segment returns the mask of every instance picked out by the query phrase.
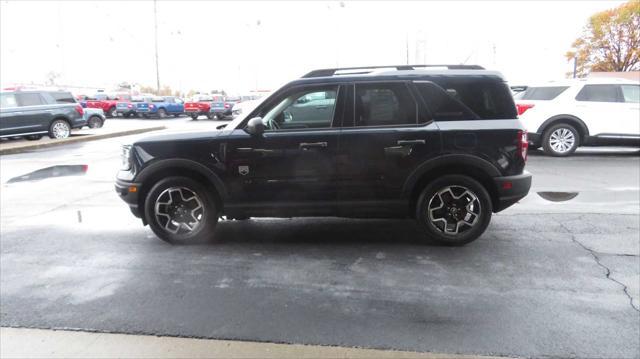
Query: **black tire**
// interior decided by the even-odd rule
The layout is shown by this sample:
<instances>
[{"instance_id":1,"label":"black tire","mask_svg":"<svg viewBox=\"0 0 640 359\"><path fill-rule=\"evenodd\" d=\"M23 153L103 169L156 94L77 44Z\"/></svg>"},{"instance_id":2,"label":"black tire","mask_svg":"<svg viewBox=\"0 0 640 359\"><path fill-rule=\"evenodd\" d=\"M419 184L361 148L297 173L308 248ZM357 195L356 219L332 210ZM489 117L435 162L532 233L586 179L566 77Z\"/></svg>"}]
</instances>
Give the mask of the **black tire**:
<instances>
[{"instance_id":1,"label":"black tire","mask_svg":"<svg viewBox=\"0 0 640 359\"><path fill-rule=\"evenodd\" d=\"M102 127L104 123L101 117L97 116L92 116L88 119L87 124L87 126L90 128L94 129L95 128L100 128Z\"/></svg>"},{"instance_id":2,"label":"black tire","mask_svg":"<svg viewBox=\"0 0 640 359\"><path fill-rule=\"evenodd\" d=\"M139 114L140 118L147 119L148 117L148 115L146 114L140 114L140 116Z\"/></svg>"},{"instance_id":3,"label":"black tire","mask_svg":"<svg viewBox=\"0 0 640 359\"><path fill-rule=\"evenodd\" d=\"M197 121L198 119L198 115L194 114L190 115L192 119L193 120Z\"/></svg>"},{"instance_id":4,"label":"black tire","mask_svg":"<svg viewBox=\"0 0 640 359\"><path fill-rule=\"evenodd\" d=\"M148 193L145 200L145 217L154 233L161 239L167 242L175 244L203 241L212 238L218 219L218 213L213 194L200 183L188 177L179 177L177 176L164 178L155 184ZM180 197L192 198L188 191L195 195L196 201L192 200L187 202L182 202L182 204L191 204L185 209L186 213L195 204L199 201L203 211L196 212L196 216L201 215L199 222L192 231L188 232L184 226L174 224L178 222L170 222L161 214L156 216L156 203L159 199L161 203L168 200L169 196L177 196L179 192L164 192L171 188L180 188L183 193ZM159 204L158 206L159 212L165 211L173 213L173 207L169 205ZM177 227L178 233L173 233L166 228L173 229ZM189 218L196 219L193 216Z\"/></svg>"},{"instance_id":5,"label":"black tire","mask_svg":"<svg viewBox=\"0 0 640 359\"><path fill-rule=\"evenodd\" d=\"M71 128L68 122L64 120L59 119L52 122L49 128L49 137L53 139L62 139L70 137Z\"/></svg>"},{"instance_id":6,"label":"black tire","mask_svg":"<svg viewBox=\"0 0 640 359\"><path fill-rule=\"evenodd\" d=\"M39 140L44 136L42 135L29 135L25 137L27 140L32 141Z\"/></svg>"},{"instance_id":7,"label":"black tire","mask_svg":"<svg viewBox=\"0 0 640 359\"><path fill-rule=\"evenodd\" d=\"M416 219L424 233L428 238L440 244L450 246L462 246L475 240L483 234L490 222L492 211L492 202L489 194L482 184L470 177L463 175L445 175L429 183L418 197L416 205ZM447 197L453 199L450 193L460 197L460 199L445 203ZM440 218L439 213L445 213L440 220L432 221L429 209L435 219ZM470 221L473 225L459 224L463 219ZM468 210L469 205L473 202L472 211ZM448 226L455 221L455 227ZM452 228L455 228L457 233L453 233ZM443 208L438 211L441 203ZM451 192L445 190L451 187ZM462 207L461 202L467 204ZM473 197L465 194L470 193Z\"/></svg>"},{"instance_id":8,"label":"black tire","mask_svg":"<svg viewBox=\"0 0 640 359\"><path fill-rule=\"evenodd\" d=\"M167 117L167 113L165 109L161 108L157 110L157 116L160 118L165 118Z\"/></svg>"},{"instance_id":9,"label":"black tire","mask_svg":"<svg viewBox=\"0 0 640 359\"><path fill-rule=\"evenodd\" d=\"M545 153L552 156L559 157L565 157L570 155L580 146L580 133L571 125L563 123L555 124L545 130L542 139L542 146Z\"/></svg>"},{"instance_id":10,"label":"black tire","mask_svg":"<svg viewBox=\"0 0 640 359\"><path fill-rule=\"evenodd\" d=\"M123 116L125 118L130 118L132 114L130 113L124 113Z\"/></svg>"},{"instance_id":11,"label":"black tire","mask_svg":"<svg viewBox=\"0 0 640 359\"><path fill-rule=\"evenodd\" d=\"M209 120L212 120L214 117L214 115L210 113L206 114L206 115Z\"/></svg>"},{"instance_id":12,"label":"black tire","mask_svg":"<svg viewBox=\"0 0 640 359\"><path fill-rule=\"evenodd\" d=\"M180 114L174 114L173 116L176 118L180 117Z\"/></svg>"},{"instance_id":13,"label":"black tire","mask_svg":"<svg viewBox=\"0 0 640 359\"><path fill-rule=\"evenodd\" d=\"M117 117L118 115L116 109L116 107L111 107L107 112L107 116L113 118Z\"/></svg>"}]
</instances>

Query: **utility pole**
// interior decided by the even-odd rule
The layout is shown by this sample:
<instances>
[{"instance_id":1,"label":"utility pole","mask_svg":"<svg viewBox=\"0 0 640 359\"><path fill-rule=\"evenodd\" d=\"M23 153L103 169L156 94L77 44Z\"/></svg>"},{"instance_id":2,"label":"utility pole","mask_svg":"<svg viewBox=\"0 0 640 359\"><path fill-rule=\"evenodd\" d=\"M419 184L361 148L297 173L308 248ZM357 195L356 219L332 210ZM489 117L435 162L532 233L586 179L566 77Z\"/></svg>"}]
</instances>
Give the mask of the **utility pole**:
<instances>
[{"instance_id":1,"label":"utility pole","mask_svg":"<svg viewBox=\"0 0 640 359\"><path fill-rule=\"evenodd\" d=\"M577 75L577 57L574 57L573 72L573 78L575 79Z\"/></svg>"},{"instance_id":2,"label":"utility pole","mask_svg":"<svg viewBox=\"0 0 640 359\"><path fill-rule=\"evenodd\" d=\"M408 31L406 34L406 63L408 66L409 62L409 46Z\"/></svg>"},{"instance_id":3,"label":"utility pole","mask_svg":"<svg viewBox=\"0 0 640 359\"><path fill-rule=\"evenodd\" d=\"M158 44L157 23L157 0L153 0L154 10L154 28L155 50L156 73L157 90L159 95L160 89L159 65L158 50Z\"/></svg>"}]
</instances>

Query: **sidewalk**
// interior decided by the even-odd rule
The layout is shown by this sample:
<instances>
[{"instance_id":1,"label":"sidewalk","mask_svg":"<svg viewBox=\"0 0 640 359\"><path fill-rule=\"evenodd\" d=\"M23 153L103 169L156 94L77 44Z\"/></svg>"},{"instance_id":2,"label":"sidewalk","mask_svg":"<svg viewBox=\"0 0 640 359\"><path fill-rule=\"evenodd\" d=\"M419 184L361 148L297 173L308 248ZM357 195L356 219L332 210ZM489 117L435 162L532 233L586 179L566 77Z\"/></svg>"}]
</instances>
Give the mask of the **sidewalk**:
<instances>
[{"instance_id":1,"label":"sidewalk","mask_svg":"<svg viewBox=\"0 0 640 359\"><path fill-rule=\"evenodd\" d=\"M421 353L402 351L365 349L309 345L264 343L241 341L200 339L99 333L72 331L12 328L0 328L0 358L160 358L329 358L400 358L453 359L490 358L476 356Z\"/></svg>"}]
</instances>

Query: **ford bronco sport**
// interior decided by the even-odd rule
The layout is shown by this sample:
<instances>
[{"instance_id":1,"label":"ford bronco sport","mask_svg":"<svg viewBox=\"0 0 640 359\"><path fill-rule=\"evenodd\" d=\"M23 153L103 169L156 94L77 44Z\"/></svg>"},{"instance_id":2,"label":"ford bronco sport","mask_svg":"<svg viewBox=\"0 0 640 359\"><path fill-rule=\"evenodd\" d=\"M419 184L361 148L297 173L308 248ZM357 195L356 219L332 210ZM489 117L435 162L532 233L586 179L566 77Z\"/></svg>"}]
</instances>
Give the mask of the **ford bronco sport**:
<instances>
[{"instance_id":1,"label":"ford bronco sport","mask_svg":"<svg viewBox=\"0 0 640 359\"><path fill-rule=\"evenodd\" d=\"M532 176L524 170L528 146L526 132L518 119L513 99L502 75L475 65L401 65L397 66L315 70L279 89L245 115L235 119L219 131L190 134L168 134L143 139L123 148L123 167L117 174L116 190L132 211L162 239L174 243L211 238L219 218L330 216L362 218L415 218L427 238L446 245L463 245L479 237L487 228L492 214L510 206L528 194Z\"/></svg>"}]
</instances>

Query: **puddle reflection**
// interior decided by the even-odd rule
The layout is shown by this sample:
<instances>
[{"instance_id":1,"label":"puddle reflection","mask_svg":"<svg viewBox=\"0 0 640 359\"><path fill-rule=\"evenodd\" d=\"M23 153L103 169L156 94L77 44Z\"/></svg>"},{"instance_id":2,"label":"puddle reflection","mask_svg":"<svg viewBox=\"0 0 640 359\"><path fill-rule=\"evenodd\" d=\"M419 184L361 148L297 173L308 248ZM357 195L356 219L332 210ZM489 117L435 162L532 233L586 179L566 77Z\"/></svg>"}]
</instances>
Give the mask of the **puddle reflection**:
<instances>
[{"instance_id":1,"label":"puddle reflection","mask_svg":"<svg viewBox=\"0 0 640 359\"><path fill-rule=\"evenodd\" d=\"M78 176L85 175L88 169L88 165L58 165L40 169L17 177L12 178L6 183L11 183L27 181L32 181L39 180L56 177L71 176Z\"/></svg>"}]
</instances>

